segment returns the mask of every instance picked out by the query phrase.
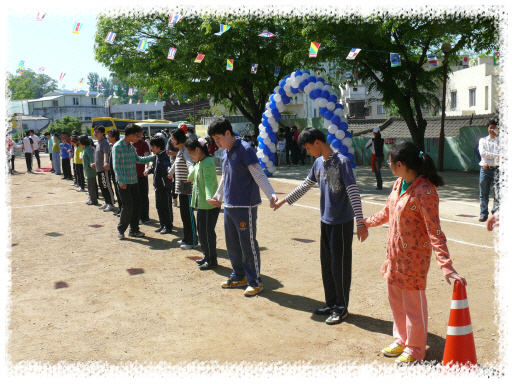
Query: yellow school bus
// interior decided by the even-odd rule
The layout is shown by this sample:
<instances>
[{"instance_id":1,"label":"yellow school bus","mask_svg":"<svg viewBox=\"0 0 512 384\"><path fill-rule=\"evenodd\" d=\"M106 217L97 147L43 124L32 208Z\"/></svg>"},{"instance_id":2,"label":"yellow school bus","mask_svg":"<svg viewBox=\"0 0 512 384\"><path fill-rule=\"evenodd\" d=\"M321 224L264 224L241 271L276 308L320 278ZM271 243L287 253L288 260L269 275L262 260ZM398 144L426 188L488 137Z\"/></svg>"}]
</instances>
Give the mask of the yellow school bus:
<instances>
[{"instance_id":1,"label":"yellow school bus","mask_svg":"<svg viewBox=\"0 0 512 384\"><path fill-rule=\"evenodd\" d=\"M100 117L96 118L92 118L92 122L91 134L94 138L94 131L95 127L102 125L105 129L105 136L110 129L117 129L124 134L124 131L127 125L131 123L139 124L142 123L170 123L169 121L161 120L135 120L123 119L108 117Z\"/></svg>"}]
</instances>

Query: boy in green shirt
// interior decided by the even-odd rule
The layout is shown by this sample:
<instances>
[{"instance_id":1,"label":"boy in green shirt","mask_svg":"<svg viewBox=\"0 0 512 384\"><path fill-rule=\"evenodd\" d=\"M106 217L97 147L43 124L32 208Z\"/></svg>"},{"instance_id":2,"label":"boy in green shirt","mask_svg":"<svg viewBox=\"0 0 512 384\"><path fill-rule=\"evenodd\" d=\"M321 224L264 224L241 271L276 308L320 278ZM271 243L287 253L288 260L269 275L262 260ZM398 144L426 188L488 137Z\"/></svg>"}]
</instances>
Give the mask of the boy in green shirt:
<instances>
[{"instance_id":1,"label":"boy in green shirt","mask_svg":"<svg viewBox=\"0 0 512 384\"><path fill-rule=\"evenodd\" d=\"M56 175L61 175L60 156L60 144L59 137L57 133L56 132L53 136L54 138L54 142L52 148L51 147L52 157L53 166Z\"/></svg>"},{"instance_id":2,"label":"boy in green shirt","mask_svg":"<svg viewBox=\"0 0 512 384\"><path fill-rule=\"evenodd\" d=\"M90 166L95 163L94 155L94 151L90 146L90 142L87 136L84 135L79 138L80 147L83 149L82 158L82 164L84 173L87 180L87 186L89 194L89 201L85 204L90 205L98 205L98 201L96 179L97 173L95 169Z\"/></svg>"}]
</instances>

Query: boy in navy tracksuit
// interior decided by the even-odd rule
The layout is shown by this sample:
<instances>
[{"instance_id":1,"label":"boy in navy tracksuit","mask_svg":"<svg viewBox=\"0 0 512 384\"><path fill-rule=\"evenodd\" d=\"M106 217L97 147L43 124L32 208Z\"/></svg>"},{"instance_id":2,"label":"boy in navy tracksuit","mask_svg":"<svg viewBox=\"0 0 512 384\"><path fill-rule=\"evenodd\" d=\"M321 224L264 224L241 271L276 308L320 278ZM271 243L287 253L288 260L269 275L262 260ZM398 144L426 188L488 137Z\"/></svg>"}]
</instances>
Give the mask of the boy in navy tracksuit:
<instances>
[{"instance_id":1,"label":"boy in navy tracksuit","mask_svg":"<svg viewBox=\"0 0 512 384\"><path fill-rule=\"evenodd\" d=\"M277 201L276 195L261 167L255 152L248 143L235 137L230 122L225 118L215 118L209 126L208 135L214 139L219 147L225 150L222 161L222 177L217 191L213 198L207 202L219 208L224 197L224 225L227 251L233 270L229 279L221 284L222 288L230 288L248 286L244 292L245 296L253 296L262 291L263 285L260 276L260 254L256 234L257 206L262 203L259 190L261 188L267 196L272 205Z\"/></svg>"},{"instance_id":2,"label":"boy in navy tracksuit","mask_svg":"<svg viewBox=\"0 0 512 384\"><path fill-rule=\"evenodd\" d=\"M163 234L171 233L173 226L172 197L173 184L171 179L168 177L168 173L171 168L169 157L166 153L165 148L165 142L163 138L157 137L153 137L150 141L150 145L153 152L156 156L151 168L144 172L145 176L149 174L154 174L153 179L153 183L155 191L155 203L157 211L159 217L160 227L154 231Z\"/></svg>"}]
</instances>

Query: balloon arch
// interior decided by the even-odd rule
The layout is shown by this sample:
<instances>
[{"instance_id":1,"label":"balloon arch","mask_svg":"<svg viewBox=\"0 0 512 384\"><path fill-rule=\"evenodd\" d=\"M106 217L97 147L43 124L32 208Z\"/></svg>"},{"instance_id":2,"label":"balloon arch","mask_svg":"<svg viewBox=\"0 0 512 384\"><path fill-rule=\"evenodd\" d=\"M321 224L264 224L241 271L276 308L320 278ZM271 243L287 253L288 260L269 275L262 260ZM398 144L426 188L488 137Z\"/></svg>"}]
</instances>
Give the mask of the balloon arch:
<instances>
[{"instance_id":1,"label":"balloon arch","mask_svg":"<svg viewBox=\"0 0 512 384\"><path fill-rule=\"evenodd\" d=\"M259 134L258 138L259 144L257 155L262 168L268 174L273 174L276 170L275 164L276 158L277 133L279 128L278 122L282 119L281 113L291 101L291 97L300 92L306 93L320 109L320 115L324 117L324 126L328 131L327 140L333 150L337 150L351 161L352 168L356 167L354 159L354 150L351 137L343 110L343 105L337 103L338 99L331 86L321 77L306 71L297 70L284 78L275 89L268 102L259 127Z\"/></svg>"}]
</instances>

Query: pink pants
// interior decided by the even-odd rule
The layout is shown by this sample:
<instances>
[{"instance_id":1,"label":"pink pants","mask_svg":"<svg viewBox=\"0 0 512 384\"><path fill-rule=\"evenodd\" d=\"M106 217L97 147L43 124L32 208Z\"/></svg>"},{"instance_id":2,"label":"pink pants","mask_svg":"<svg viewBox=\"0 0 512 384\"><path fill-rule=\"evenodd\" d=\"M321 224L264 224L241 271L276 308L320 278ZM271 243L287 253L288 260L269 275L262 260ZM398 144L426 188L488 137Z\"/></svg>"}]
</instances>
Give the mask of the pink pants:
<instances>
[{"instance_id":1,"label":"pink pants","mask_svg":"<svg viewBox=\"0 0 512 384\"><path fill-rule=\"evenodd\" d=\"M423 360L425 356L427 337L427 325L428 317L426 296L424 290L406 290L396 286L388 284L388 297L394 321L393 330L393 337L398 344L406 347L404 351L419 361Z\"/></svg>"}]
</instances>

